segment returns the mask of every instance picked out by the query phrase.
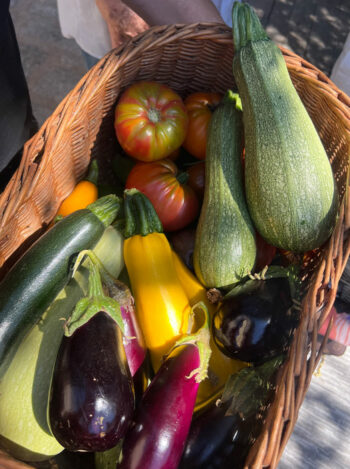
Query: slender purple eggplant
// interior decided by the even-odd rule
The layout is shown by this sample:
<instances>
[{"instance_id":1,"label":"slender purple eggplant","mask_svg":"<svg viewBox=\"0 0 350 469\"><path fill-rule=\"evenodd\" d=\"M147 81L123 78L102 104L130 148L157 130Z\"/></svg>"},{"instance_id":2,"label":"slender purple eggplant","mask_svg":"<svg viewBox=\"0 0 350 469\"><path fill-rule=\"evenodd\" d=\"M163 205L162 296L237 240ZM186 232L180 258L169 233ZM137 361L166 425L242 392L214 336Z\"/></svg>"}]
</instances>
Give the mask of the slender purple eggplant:
<instances>
[{"instance_id":1,"label":"slender purple eggplant","mask_svg":"<svg viewBox=\"0 0 350 469\"><path fill-rule=\"evenodd\" d=\"M122 333L123 325L119 305L114 299L104 296L99 271L96 265L91 261L88 296L79 301L71 317L66 324L66 335L63 339L56 362L52 381L49 408L49 419L52 433L63 447L71 451L102 451L112 448L125 435L134 412L134 395L133 384L124 349Z\"/></svg>"},{"instance_id":2,"label":"slender purple eggplant","mask_svg":"<svg viewBox=\"0 0 350 469\"><path fill-rule=\"evenodd\" d=\"M123 283L111 277L108 278L104 273L102 273L103 279L106 285L108 292L108 296L114 299L119 303L124 327L123 343L127 359L131 374L134 377L146 358L146 347L142 333L137 321L136 316L134 301L129 288Z\"/></svg>"},{"instance_id":3,"label":"slender purple eggplant","mask_svg":"<svg viewBox=\"0 0 350 469\"><path fill-rule=\"evenodd\" d=\"M193 336L184 337L176 345L182 345L171 353L159 369L145 393L137 410L133 426L129 430L125 437L122 449L122 460L118 469L176 469L181 457L189 430L194 408L199 384L207 375L207 370L210 354L209 342L210 336L207 312L204 326Z\"/></svg>"}]
</instances>

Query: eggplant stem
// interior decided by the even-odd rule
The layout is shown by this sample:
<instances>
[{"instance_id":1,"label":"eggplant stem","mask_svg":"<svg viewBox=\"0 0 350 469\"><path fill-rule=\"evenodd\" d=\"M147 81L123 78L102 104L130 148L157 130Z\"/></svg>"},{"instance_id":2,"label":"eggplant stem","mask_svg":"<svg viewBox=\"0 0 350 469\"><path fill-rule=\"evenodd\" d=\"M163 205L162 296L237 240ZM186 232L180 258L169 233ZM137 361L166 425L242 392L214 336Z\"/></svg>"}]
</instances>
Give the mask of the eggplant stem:
<instances>
[{"instance_id":1,"label":"eggplant stem","mask_svg":"<svg viewBox=\"0 0 350 469\"><path fill-rule=\"evenodd\" d=\"M99 312L104 312L110 316L117 324L124 335L124 326L121 313L120 305L116 300L105 295L103 288L100 272L100 268L102 264L94 253L90 250L84 250L79 253L73 269L73 276L86 255L89 260L89 283L88 296L78 301L73 312L64 325L65 335L69 337L80 327L87 323L91 318ZM107 273L102 266L102 271L106 277Z\"/></svg>"},{"instance_id":2,"label":"eggplant stem","mask_svg":"<svg viewBox=\"0 0 350 469\"><path fill-rule=\"evenodd\" d=\"M200 363L199 367L193 370L186 378L189 379L195 376L195 381L199 383L208 377L208 369L210 357L212 352L210 346L210 319L208 310L204 302L197 302L192 308L192 315L194 310L198 308L204 313L204 323L198 330L196 333L182 336L174 345L170 350L168 355L177 347L185 345L195 345L199 351Z\"/></svg>"}]
</instances>

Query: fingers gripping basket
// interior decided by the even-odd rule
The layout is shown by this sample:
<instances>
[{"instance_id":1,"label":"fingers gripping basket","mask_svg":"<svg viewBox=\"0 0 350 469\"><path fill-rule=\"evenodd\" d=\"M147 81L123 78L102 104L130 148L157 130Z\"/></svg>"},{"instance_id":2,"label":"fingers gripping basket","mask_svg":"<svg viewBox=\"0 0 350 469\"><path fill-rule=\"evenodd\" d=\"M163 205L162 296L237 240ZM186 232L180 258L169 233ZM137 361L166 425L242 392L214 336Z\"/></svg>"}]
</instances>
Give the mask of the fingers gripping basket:
<instances>
[{"instance_id":1,"label":"fingers gripping basket","mask_svg":"<svg viewBox=\"0 0 350 469\"><path fill-rule=\"evenodd\" d=\"M234 85L232 71L233 49L231 29L222 25L201 24L195 25L159 27L153 28L108 54L85 76L61 103L35 136L27 142L19 169L11 180L0 198L0 263L3 275L16 258L45 228L53 218L61 202L83 176L92 157L98 157L102 166L110 161L116 145L113 124L113 111L120 92L133 81L149 79L165 83L184 96L197 90L224 91ZM303 280L305 287L300 324L294 338L287 361L280 371L275 396L269 407L264 428L251 450L246 461L246 468L276 467L296 421L299 409L322 351L317 352L316 342L318 329L330 310L335 298L337 286L350 252L349 226L350 220L349 198L346 190L350 148L350 99L341 93L323 73L293 53L282 49L292 80L320 135L331 162L340 193L343 199L337 226L331 239L322 250L318 250L306 259Z\"/></svg>"}]
</instances>

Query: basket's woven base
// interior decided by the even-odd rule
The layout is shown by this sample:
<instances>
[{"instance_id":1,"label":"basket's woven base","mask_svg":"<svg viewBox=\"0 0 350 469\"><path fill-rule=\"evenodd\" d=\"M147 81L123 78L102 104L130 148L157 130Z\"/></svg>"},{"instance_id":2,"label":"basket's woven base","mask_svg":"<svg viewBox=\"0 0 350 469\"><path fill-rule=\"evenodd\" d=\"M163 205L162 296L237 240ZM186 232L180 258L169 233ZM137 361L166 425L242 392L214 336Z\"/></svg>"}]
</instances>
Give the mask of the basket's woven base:
<instances>
[{"instance_id":1,"label":"basket's woven base","mask_svg":"<svg viewBox=\"0 0 350 469\"><path fill-rule=\"evenodd\" d=\"M36 135L26 145L20 167L0 197L0 264L3 275L14 260L53 218L61 202L71 191L84 174L92 156L97 157L106 168L114 154L116 146L113 124L114 108L118 97L125 87L135 81L147 79L166 83L184 97L192 91L206 90L223 92L234 85L232 70L233 51L231 30L223 25L203 24L202 25L172 26L153 28L104 57L78 84L62 102ZM350 245L348 228L350 217L348 193L342 204L336 229L330 241L322 248L305 256L304 280L306 295L303 300L300 325L295 335L288 359L280 371L276 395L269 409L263 431L251 450L245 466L250 468L275 467L294 426L299 409L322 351L317 354L317 329L329 312L335 298L338 282L349 255ZM350 99L337 89L323 73L291 52L283 50L291 78L319 133L331 162L340 195L344 196L347 184L348 157L350 153Z\"/></svg>"}]
</instances>

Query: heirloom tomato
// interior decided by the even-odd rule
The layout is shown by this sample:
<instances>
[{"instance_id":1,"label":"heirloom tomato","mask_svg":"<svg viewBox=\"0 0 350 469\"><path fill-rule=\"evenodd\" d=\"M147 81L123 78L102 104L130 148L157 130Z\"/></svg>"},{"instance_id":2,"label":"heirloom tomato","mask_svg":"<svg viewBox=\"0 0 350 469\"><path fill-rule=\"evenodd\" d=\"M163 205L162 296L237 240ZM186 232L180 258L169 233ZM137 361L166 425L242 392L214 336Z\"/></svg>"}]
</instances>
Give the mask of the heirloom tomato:
<instances>
[{"instance_id":1,"label":"heirloom tomato","mask_svg":"<svg viewBox=\"0 0 350 469\"><path fill-rule=\"evenodd\" d=\"M205 182L205 162L199 162L197 163L192 165L187 171L189 175L189 179L188 182L189 186L193 188L193 189L202 200L204 196Z\"/></svg>"},{"instance_id":2,"label":"heirloom tomato","mask_svg":"<svg viewBox=\"0 0 350 469\"><path fill-rule=\"evenodd\" d=\"M199 204L197 196L191 187L186 184L188 173L178 173L178 169L174 163L166 158L158 162L148 163L139 163L135 165L129 174L126 184L127 189L135 188L146 195L150 199L159 218L163 225L164 231L175 231L183 228L193 221L197 217L199 210Z\"/></svg>"},{"instance_id":3,"label":"heirloom tomato","mask_svg":"<svg viewBox=\"0 0 350 469\"><path fill-rule=\"evenodd\" d=\"M125 90L118 102L115 111L115 130L119 143L126 153L138 160L149 162L165 158L181 146L186 135L188 123L188 117L186 109L180 96L167 86L159 83L143 81L132 85Z\"/></svg>"},{"instance_id":4,"label":"heirloom tomato","mask_svg":"<svg viewBox=\"0 0 350 469\"><path fill-rule=\"evenodd\" d=\"M222 97L219 93L207 92L195 92L185 98L185 104L189 118L188 130L184 141L183 146L189 153L199 159L205 159L206 152L207 130L212 113L219 103Z\"/></svg>"}]
</instances>

